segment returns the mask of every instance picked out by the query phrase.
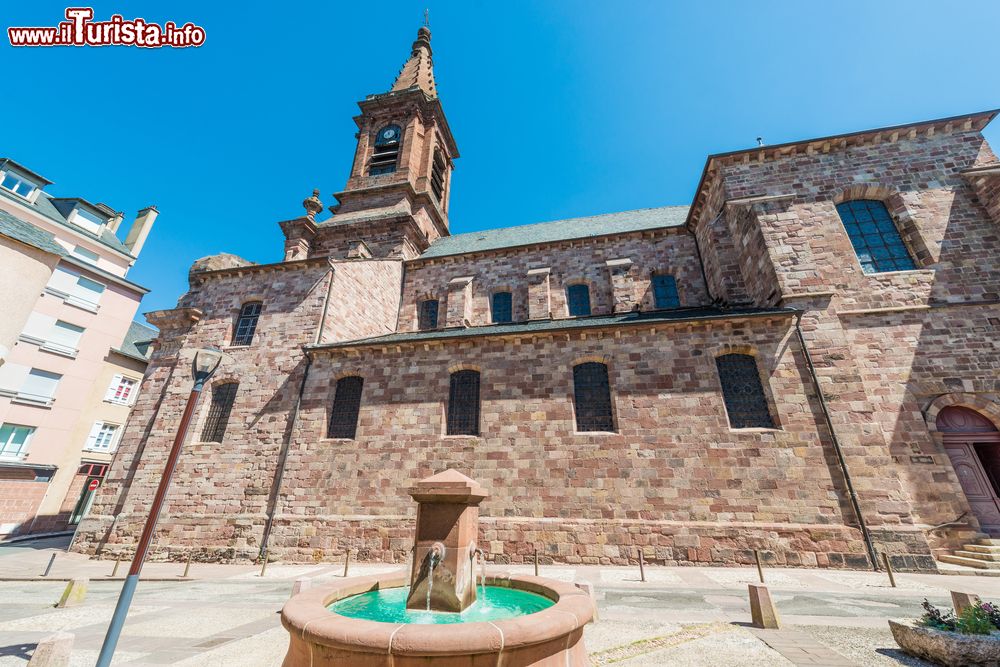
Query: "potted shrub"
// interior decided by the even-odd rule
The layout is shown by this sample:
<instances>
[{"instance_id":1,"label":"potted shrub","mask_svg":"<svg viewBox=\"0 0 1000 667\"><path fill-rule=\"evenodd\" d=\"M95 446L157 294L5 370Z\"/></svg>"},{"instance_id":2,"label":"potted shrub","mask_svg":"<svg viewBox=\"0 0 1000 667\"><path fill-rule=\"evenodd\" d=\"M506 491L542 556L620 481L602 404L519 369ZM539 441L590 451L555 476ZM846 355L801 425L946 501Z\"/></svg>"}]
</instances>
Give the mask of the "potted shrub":
<instances>
[{"instance_id":1,"label":"potted shrub","mask_svg":"<svg viewBox=\"0 0 1000 667\"><path fill-rule=\"evenodd\" d=\"M952 667L1000 667L1000 606L981 602L966 608L957 617L952 611L943 611L933 606L925 599L922 605L926 612L916 621L902 622L888 621L895 640L905 652L941 665Z\"/></svg>"}]
</instances>

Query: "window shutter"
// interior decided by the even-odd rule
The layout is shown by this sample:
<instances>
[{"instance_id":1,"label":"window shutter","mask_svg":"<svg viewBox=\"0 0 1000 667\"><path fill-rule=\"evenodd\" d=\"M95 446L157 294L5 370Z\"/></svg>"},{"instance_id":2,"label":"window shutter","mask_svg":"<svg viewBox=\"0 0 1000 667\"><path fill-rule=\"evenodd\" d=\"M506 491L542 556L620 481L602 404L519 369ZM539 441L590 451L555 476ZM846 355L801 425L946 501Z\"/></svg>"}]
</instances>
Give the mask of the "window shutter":
<instances>
[{"instance_id":1,"label":"window shutter","mask_svg":"<svg viewBox=\"0 0 1000 667\"><path fill-rule=\"evenodd\" d=\"M120 374L116 374L112 379L111 383L106 393L104 400L112 400L116 397L117 390L121 383L124 376Z\"/></svg>"},{"instance_id":2,"label":"window shutter","mask_svg":"<svg viewBox=\"0 0 1000 667\"><path fill-rule=\"evenodd\" d=\"M99 421L94 423L94 424L85 444L85 449L94 449L99 435L104 423Z\"/></svg>"}]
</instances>

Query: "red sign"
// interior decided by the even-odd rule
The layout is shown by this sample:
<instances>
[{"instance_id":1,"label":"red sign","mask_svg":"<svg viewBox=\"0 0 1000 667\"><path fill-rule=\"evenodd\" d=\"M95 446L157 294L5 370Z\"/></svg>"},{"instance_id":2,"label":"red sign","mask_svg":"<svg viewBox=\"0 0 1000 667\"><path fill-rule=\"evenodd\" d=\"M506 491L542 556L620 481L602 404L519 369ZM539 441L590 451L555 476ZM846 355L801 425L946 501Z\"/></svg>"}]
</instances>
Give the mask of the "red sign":
<instances>
[{"instance_id":1,"label":"red sign","mask_svg":"<svg viewBox=\"0 0 1000 667\"><path fill-rule=\"evenodd\" d=\"M97 490L100 485L100 480L96 479L91 479L88 484L88 490L93 491Z\"/></svg>"}]
</instances>

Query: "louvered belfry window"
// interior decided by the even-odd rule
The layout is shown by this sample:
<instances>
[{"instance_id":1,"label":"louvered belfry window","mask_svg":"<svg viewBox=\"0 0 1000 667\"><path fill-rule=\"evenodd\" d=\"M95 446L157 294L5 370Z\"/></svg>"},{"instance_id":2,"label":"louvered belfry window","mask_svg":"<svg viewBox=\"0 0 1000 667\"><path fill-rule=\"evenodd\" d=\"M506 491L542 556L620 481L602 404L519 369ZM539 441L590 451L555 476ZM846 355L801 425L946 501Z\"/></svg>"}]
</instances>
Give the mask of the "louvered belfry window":
<instances>
[{"instance_id":1,"label":"louvered belfry window","mask_svg":"<svg viewBox=\"0 0 1000 667\"><path fill-rule=\"evenodd\" d=\"M447 420L447 435L479 435L480 399L480 373L473 370L462 370L451 374Z\"/></svg>"},{"instance_id":2,"label":"louvered belfry window","mask_svg":"<svg viewBox=\"0 0 1000 667\"><path fill-rule=\"evenodd\" d=\"M445 172L446 164L444 156L440 150L435 150L432 167L431 182L432 191L436 199L440 202L444 193L445 183Z\"/></svg>"},{"instance_id":3,"label":"louvered belfry window","mask_svg":"<svg viewBox=\"0 0 1000 667\"><path fill-rule=\"evenodd\" d=\"M355 376L349 376L337 380L334 400L330 415L328 427L328 438L354 439L356 435L363 385L363 378Z\"/></svg>"},{"instance_id":4,"label":"louvered belfry window","mask_svg":"<svg viewBox=\"0 0 1000 667\"><path fill-rule=\"evenodd\" d=\"M865 274L916 269L915 265L888 210L882 202L875 200L854 200L838 204L836 207Z\"/></svg>"},{"instance_id":5,"label":"louvered belfry window","mask_svg":"<svg viewBox=\"0 0 1000 667\"><path fill-rule=\"evenodd\" d=\"M726 354L716 358L717 368L723 393L723 397L731 428L774 428L774 423L762 385L756 360L753 356L742 354Z\"/></svg>"},{"instance_id":6,"label":"louvered belfry window","mask_svg":"<svg viewBox=\"0 0 1000 667\"><path fill-rule=\"evenodd\" d=\"M250 345L254 336L262 308L262 302L249 302L242 306L236 325L232 344L235 346L241 346Z\"/></svg>"},{"instance_id":7,"label":"louvered belfry window","mask_svg":"<svg viewBox=\"0 0 1000 667\"><path fill-rule=\"evenodd\" d=\"M382 128L376 135L373 152L369 168L369 175L389 174L396 171L401 142L401 129L395 125L391 125Z\"/></svg>"},{"instance_id":8,"label":"louvered belfry window","mask_svg":"<svg viewBox=\"0 0 1000 667\"><path fill-rule=\"evenodd\" d=\"M438 324L438 311L439 305L438 300L430 299L419 302L418 321L418 328L422 330L436 329Z\"/></svg>"},{"instance_id":9,"label":"louvered belfry window","mask_svg":"<svg viewBox=\"0 0 1000 667\"><path fill-rule=\"evenodd\" d=\"M238 388L238 383L225 383L212 386L211 402L208 415L203 429L201 441L206 442L222 442L227 429L228 423Z\"/></svg>"},{"instance_id":10,"label":"louvered belfry window","mask_svg":"<svg viewBox=\"0 0 1000 667\"><path fill-rule=\"evenodd\" d=\"M611 432L615 431L607 365L596 362L586 362L573 367L574 395L577 431L598 431Z\"/></svg>"}]
</instances>

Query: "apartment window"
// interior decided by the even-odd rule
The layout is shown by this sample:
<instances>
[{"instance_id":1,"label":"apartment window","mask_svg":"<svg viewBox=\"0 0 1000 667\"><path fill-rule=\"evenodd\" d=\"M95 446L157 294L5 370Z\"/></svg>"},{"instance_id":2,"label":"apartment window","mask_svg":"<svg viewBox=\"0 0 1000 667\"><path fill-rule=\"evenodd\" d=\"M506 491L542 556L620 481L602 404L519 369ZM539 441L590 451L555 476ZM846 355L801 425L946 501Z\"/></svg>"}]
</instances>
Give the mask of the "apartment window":
<instances>
[{"instance_id":1,"label":"apartment window","mask_svg":"<svg viewBox=\"0 0 1000 667\"><path fill-rule=\"evenodd\" d=\"M4 423L0 428L0 457L7 458L21 458L25 456L32 436L35 430L34 427L21 425Z\"/></svg>"},{"instance_id":2,"label":"apartment window","mask_svg":"<svg viewBox=\"0 0 1000 667\"><path fill-rule=\"evenodd\" d=\"M43 348L49 348L53 350L64 354L75 355L77 351L82 334L86 329L60 320L55 322L50 331L48 339L43 345Z\"/></svg>"},{"instance_id":3,"label":"apartment window","mask_svg":"<svg viewBox=\"0 0 1000 667\"><path fill-rule=\"evenodd\" d=\"M401 144L401 128L395 124L381 128L376 136L374 148L369 170L370 175L390 174L396 171L398 156Z\"/></svg>"},{"instance_id":4,"label":"apartment window","mask_svg":"<svg viewBox=\"0 0 1000 667\"><path fill-rule=\"evenodd\" d=\"M17 399L49 405L53 400L62 375L32 368L29 372L21 389L17 395Z\"/></svg>"},{"instance_id":5,"label":"apartment window","mask_svg":"<svg viewBox=\"0 0 1000 667\"><path fill-rule=\"evenodd\" d=\"M227 428L237 391L238 383L226 383L213 385L211 403L201 439L204 442L222 442Z\"/></svg>"},{"instance_id":6,"label":"apartment window","mask_svg":"<svg viewBox=\"0 0 1000 667\"><path fill-rule=\"evenodd\" d=\"M79 226L95 234L99 233L103 225L107 223L107 220L87 211L77 208L69 220Z\"/></svg>"},{"instance_id":7,"label":"apartment window","mask_svg":"<svg viewBox=\"0 0 1000 667\"><path fill-rule=\"evenodd\" d=\"M442 152L437 148L434 153L434 157L432 166L431 183L432 191L436 199L440 202L444 194L446 161Z\"/></svg>"},{"instance_id":8,"label":"apartment window","mask_svg":"<svg viewBox=\"0 0 1000 667\"><path fill-rule=\"evenodd\" d=\"M430 299L419 302L418 312L418 328L422 330L437 329L438 321L438 314L439 304L438 300Z\"/></svg>"},{"instance_id":9,"label":"apartment window","mask_svg":"<svg viewBox=\"0 0 1000 667\"><path fill-rule=\"evenodd\" d=\"M84 448L89 451L100 452L110 452L116 444L120 429L120 425L99 421L93 424L93 426Z\"/></svg>"},{"instance_id":10,"label":"apartment window","mask_svg":"<svg viewBox=\"0 0 1000 667\"><path fill-rule=\"evenodd\" d=\"M139 381L117 373L113 378L105 396L105 401L123 405L131 405L134 400L134 395Z\"/></svg>"},{"instance_id":11,"label":"apartment window","mask_svg":"<svg viewBox=\"0 0 1000 667\"><path fill-rule=\"evenodd\" d=\"M92 264L97 264L99 259L99 254L81 246L77 245L72 251L73 254Z\"/></svg>"},{"instance_id":12,"label":"apartment window","mask_svg":"<svg viewBox=\"0 0 1000 667\"><path fill-rule=\"evenodd\" d=\"M8 172L3 174L3 178L0 182L0 186L7 190L15 193L25 198L29 197L36 188L33 184L17 176Z\"/></svg>"},{"instance_id":13,"label":"apartment window","mask_svg":"<svg viewBox=\"0 0 1000 667\"><path fill-rule=\"evenodd\" d=\"M586 362L573 367L574 399L577 427L577 431L600 431L611 432L615 431L607 365L596 362Z\"/></svg>"},{"instance_id":14,"label":"apartment window","mask_svg":"<svg viewBox=\"0 0 1000 667\"><path fill-rule=\"evenodd\" d=\"M568 311L570 316L587 316L591 315L591 308L589 288L586 284L575 284L567 287L567 297Z\"/></svg>"},{"instance_id":15,"label":"apartment window","mask_svg":"<svg viewBox=\"0 0 1000 667\"><path fill-rule=\"evenodd\" d=\"M864 273L875 273L891 271L916 269L915 265L888 210L882 202L874 200L854 200L838 204L836 208L850 239Z\"/></svg>"},{"instance_id":16,"label":"apartment window","mask_svg":"<svg viewBox=\"0 0 1000 667\"><path fill-rule=\"evenodd\" d=\"M505 291L497 292L492 295L491 310L493 323L507 323L512 322L512 296L511 292Z\"/></svg>"},{"instance_id":17,"label":"apartment window","mask_svg":"<svg viewBox=\"0 0 1000 667\"><path fill-rule=\"evenodd\" d=\"M756 360L753 356L744 354L726 354L716 358L717 368L722 389L724 402L731 428L774 428L774 424L762 385Z\"/></svg>"},{"instance_id":18,"label":"apartment window","mask_svg":"<svg viewBox=\"0 0 1000 667\"><path fill-rule=\"evenodd\" d=\"M235 346L243 346L250 345L254 336L257 326L262 308L262 302L250 302L243 305L239 314L236 325L232 343Z\"/></svg>"},{"instance_id":19,"label":"apartment window","mask_svg":"<svg viewBox=\"0 0 1000 667\"><path fill-rule=\"evenodd\" d=\"M480 373L473 370L462 370L451 374L447 420L447 435L479 435L480 399Z\"/></svg>"},{"instance_id":20,"label":"apartment window","mask_svg":"<svg viewBox=\"0 0 1000 667\"><path fill-rule=\"evenodd\" d=\"M327 434L329 438L337 438L354 439L356 435L364 379L356 376L348 376L337 380L332 410L330 414Z\"/></svg>"},{"instance_id":21,"label":"apartment window","mask_svg":"<svg viewBox=\"0 0 1000 667\"><path fill-rule=\"evenodd\" d=\"M654 299L654 305L656 309L672 309L680 306L676 283L674 276L669 274L654 274L652 278L652 284Z\"/></svg>"}]
</instances>

